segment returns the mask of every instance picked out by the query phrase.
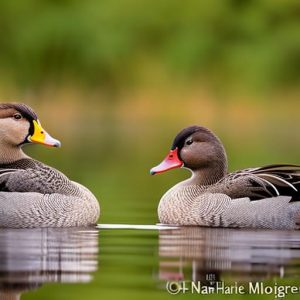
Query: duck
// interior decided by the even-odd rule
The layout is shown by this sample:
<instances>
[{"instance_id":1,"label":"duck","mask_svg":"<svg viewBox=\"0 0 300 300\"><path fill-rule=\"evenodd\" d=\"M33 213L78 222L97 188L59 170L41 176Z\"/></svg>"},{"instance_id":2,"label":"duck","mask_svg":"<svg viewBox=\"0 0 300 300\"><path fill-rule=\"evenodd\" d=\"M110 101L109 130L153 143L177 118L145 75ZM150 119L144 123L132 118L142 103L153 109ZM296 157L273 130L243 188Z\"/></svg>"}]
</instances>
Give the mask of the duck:
<instances>
[{"instance_id":1,"label":"duck","mask_svg":"<svg viewBox=\"0 0 300 300\"><path fill-rule=\"evenodd\" d=\"M244 228L285 229L300 229L300 166L289 164L276 164L259 167L249 168L229 173L226 151L220 139L210 130L203 126L194 125L185 128L176 135L168 154L162 162L150 170L150 174L155 175L173 169L182 167L190 170L192 174L190 178L178 183L166 192L160 200L158 207L158 218L161 223L182 226L198 226Z\"/></svg>"},{"instance_id":2,"label":"duck","mask_svg":"<svg viewBox=\"0 0 300 300\"><path fill-rule=\"evenodd\" d=\"M40 144L51 147L60 147L62 143L49 135L43 128L36 114L32 108L25 104L21 103L0 103L0 228L24 228L47 227L68 227L87 226L95 224L100 214L100 208L98 200L87 188L80 184L71 180L61 172L52 167L30 157L23 152L23 146L30 144Z\"/></svg>"}]
</instances>

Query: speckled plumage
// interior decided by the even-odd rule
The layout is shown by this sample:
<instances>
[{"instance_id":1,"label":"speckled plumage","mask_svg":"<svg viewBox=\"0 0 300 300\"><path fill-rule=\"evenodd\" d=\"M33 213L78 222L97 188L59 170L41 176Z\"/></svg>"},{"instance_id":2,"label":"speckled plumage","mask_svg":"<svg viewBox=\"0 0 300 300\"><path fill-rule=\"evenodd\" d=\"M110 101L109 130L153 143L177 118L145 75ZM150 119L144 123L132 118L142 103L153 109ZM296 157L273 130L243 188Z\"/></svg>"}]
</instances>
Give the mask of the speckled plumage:
<instances>
[{"instance_id":1,"label":"speckled plumage","mask_svg":"<svg viewBox=\"0 0 300 300\"><path fill-rule=\"evenodd\" d=\"M16 146L6 149L6 144L5 139L0 137L0 227L22 228L33 227L61 227L84 226L95 224L100 214L100 208L97 200L93 194L86 188L78 183L72 181L59 171L27 156L23 153L20 146ZM1 104L0 109L11 109L11 105L6 106ZM35 117L30 108L26 108L33 118ZM24 114L24 110L27 106L22 105L23 110L19 111ZM18 111L18 105L13 108ZM9 117L4 114L5 118Z\"/></svg>"},{"instance_id":2,"label":"speckled plumage","mask_svg":"<svg viewBox=\"0 0 300 300\"><path fill-rule=\"evenodd\" d=\"M227 174L227 163L225 151L218 138L211 137L207 140L206 135L214 135L205 128L203 136L201 126L196 131L193 125L191 132L185 128L185 136L180 133L181 139L175 138L172 149L178 148L180 156L185 166L192 170L193 176L189 179L179 183L166 192L161 199L158 208L158 215L161 223L181 225L191 225L221 227L239 227L285 229L300 229L300 166L290 165L272 165L259 168L247 169ZM201 147L205 147L204 143L208 143L207 149L213 149L216 158L206 151L197 161L197 152ZM194 136L194 144L199 144L192 147L186 144L187 140ZM161 172L166 170L160 170L158 165L152 172ZM220 156L224 161L220 162Z\"/></svg>"}]
</instances>

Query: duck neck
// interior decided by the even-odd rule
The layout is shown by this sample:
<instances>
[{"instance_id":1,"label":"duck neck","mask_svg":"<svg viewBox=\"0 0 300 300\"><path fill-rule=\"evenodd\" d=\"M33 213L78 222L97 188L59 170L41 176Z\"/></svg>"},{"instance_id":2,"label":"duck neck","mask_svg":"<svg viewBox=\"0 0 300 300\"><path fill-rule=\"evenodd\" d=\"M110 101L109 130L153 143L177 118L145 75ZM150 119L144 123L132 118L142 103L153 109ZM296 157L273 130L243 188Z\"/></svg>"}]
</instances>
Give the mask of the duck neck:
<instances>
[{"instance_id":1,"label":"duck neck","mask_svg":"<svg viewBox=\"0 0 300 300\"><path fill-rule=\"evenodd\" d=\"M19 146L7 145L5 142L5 145L1 139L0 142L0 164L4 164L11 163L20 159L28 157Z\"/></svg>"},{"instance_id":2,"label":"duck neck","mask_svg":"<svg viewBox=\"0 0 300 300\"><path fill-rule=\"evenodd\" d=\"M211 185L216 183L224 177L227 173L227 160L223 160L225 161L216 162L212 165L196 170L192 170L192 176L189 181L192 185L193 184L204 186Z\"/></svg>"}]
</instances>

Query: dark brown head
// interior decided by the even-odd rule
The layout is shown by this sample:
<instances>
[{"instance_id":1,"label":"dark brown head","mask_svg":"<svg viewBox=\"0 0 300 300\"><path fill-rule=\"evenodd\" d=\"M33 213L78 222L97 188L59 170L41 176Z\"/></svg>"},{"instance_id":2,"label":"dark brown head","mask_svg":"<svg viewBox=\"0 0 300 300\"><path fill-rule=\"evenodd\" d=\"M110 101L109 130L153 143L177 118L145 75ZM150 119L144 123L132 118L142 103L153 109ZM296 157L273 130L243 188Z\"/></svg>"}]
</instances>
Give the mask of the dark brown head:
<instances>
[{"instance_id":1,"label":"dark brown head","mask_svg":"<svg viewBox=\"0 0 300 300\"><path fill-rule=\"evenodd\" d=\"M218 137L205 127L197 126L190 126L179 132L175 138L169 153L163 162L157 166L151 169L150 173L153 175L159 173L175 168L181 167L185 167L193 171L196 171L206 169L218 170L220 177L225 175L227 171L227 160L224 148Z\"/></svg>"},{"instance_id":2,"label":"dark brown head","mask_svg":"<svg viewBox=\"0 0 300 300\"><path fill-rule=\"evenodd\" d=\"M2 142L2 147L6 144L15 147L21 146L27 143L38 143L43 144L49 146L58 147L60 146L60 142L49 135L42 127L35 112L28 106L24 104L18 103L0 103L0 139Z\"/></svg>"}]
</instances>

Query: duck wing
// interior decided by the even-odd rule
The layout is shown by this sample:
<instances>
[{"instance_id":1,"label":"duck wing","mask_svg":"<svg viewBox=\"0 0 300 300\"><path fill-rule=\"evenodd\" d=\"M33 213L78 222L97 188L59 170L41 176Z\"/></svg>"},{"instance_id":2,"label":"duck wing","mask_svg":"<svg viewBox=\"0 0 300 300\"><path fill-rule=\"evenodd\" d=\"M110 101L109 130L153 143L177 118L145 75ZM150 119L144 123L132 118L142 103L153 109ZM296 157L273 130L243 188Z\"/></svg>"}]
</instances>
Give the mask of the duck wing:
<instances>
[{"instance_id":1,"label":"duck wing","mask_svg":"<svg viewBox=\"0 0 300 300\"><path fill-rule=\"evenodd\" d=\"M0 191L10 191L6 184L8 179L9 178L18 172L19 170L11 168L7 168L3 169L0 169Z\"/></svg>"},{"instance_id":2,"label":"duck wing","mask_svg":"<svg viewBox=\"0 0 300 300\"><path fill-rule=\"evenodd\" d=\"M231 198L248 197L252 200L259 200L261 199L279 196L291 196L290 202L295 201L300 201L300 166L296 165L277 164L275 165L269 165L257 168L250 168L228 174L222 181L223 181L225 193L231 197Z\"/></svg>"},{"instance_id":3,"label":"duck wing","mask_svg":"<svg viewBox=\"0 0 300 300\"><path fill-rule=\"evenodd\" d=\"M68 178L60 172L52 168L44 166L46 167L40 168L36 167L35 169L0 169L0 191L5 192L36 192L44 194L58 193L67 194L71 193L75 188L77 191L77 188L73 186Z\"/></svg>"}]
</instances>

